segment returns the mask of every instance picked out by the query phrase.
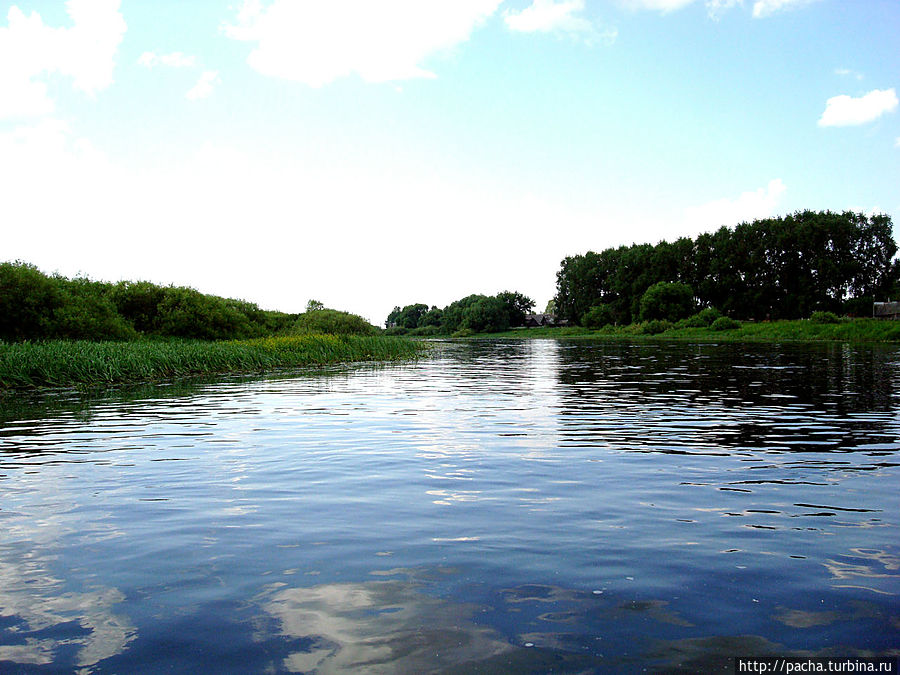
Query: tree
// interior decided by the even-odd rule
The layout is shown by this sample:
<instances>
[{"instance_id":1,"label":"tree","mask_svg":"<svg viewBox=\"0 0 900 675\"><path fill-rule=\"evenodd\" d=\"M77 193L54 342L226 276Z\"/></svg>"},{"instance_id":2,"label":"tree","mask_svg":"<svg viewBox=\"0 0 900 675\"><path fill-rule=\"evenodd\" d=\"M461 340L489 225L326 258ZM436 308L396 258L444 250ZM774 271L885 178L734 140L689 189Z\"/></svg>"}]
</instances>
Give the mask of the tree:
<instances>
[{"instance_id":1,"label":"tree","mask_svg":"<svg viewBox=\"0 0 900 675\"><path fill-rule=\"evenodd\" d=\"M687 317L693 313L694 305L693 291L690 286L680 282L659 282L648 288L640 300L640 316L643 321L658 319L674 322Z\"/></svg>"},{"instance_id":2,"label":"tree","mask_svg":"<svg viewBox=\"0 0 900 675\"><path fill-rule=\"evenodd\" d=\"M319 301L314 299L310 299L307 304L306 308L306 312L311 312L324 310L325 308L324 304Z\"/></svg>"},{"instance_id":3,"label":"tree","mask_svg":"<svg viewBox=\"0 0 900 675\"><path fill-rule=\"evenodd\" d=\"M526 314L530 313L535 306L535 302L530 298L520 293L512 291L504 291L494 296L504 304L508 317L509 326L516 327L524 325Z\"/></svg>"}]
</instances>

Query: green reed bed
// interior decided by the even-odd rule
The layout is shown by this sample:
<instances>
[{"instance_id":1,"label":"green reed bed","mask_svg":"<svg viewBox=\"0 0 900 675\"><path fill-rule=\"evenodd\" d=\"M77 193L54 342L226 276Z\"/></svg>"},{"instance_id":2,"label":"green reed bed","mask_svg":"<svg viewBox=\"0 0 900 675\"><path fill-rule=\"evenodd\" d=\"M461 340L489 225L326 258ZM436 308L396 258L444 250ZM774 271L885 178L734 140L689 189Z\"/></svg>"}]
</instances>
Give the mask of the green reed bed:
<instances>
[{"instance_id":1,"label":"green reed bed","mask_svg":"<svg viewBox=\"0 0 900 675\"><path fill-rule=\"evenodd\" d=\"M217 373L259 371L272 369L348 362L400 360L414 358L426 348L425 343L379 336L340 336L312 334L236 341L142 341L120 342L58 341L11 343L0 343L0 389L107 384L153 380Z\"/></svg>"}]
</instances>

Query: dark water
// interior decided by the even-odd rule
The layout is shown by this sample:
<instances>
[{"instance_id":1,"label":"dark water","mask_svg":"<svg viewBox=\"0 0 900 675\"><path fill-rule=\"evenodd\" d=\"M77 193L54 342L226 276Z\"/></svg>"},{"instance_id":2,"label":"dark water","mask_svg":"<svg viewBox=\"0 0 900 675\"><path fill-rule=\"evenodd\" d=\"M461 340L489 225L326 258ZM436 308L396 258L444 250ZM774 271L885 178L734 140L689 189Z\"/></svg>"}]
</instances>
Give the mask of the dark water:
<instances>
[{"instance_id":1,"label":"dark water","mask_svg":"<svg viewBox=\"0 0 900 675\"><path fill-rule=\"evenodd\" d=\"M169 673L319 672L336 673L708 672L731 667L728 657L758 654L885 655L900 649L900 397L900 351L895 348L643 345L534 341L445 345L434 357L412 365L126 390L90 399L79 396L3 399L0 417L0 672Z\"/></svg>"}]
</instances>

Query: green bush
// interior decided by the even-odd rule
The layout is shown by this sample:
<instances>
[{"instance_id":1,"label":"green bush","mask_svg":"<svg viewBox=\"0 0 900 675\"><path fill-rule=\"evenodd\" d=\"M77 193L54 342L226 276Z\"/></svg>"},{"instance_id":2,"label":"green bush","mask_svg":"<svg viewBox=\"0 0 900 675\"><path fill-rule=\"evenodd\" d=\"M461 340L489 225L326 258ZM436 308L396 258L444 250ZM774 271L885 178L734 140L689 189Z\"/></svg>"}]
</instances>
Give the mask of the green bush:
<instances>
[{"instance_id":1,"label":"green bush","mask_svg":"<svg viewBox=\"0 0 900 675\"><path fill-rule=\"evenodd\" d=\"M646 335L656 335L664 332L674 327L674 324L670 321L663 319L652 319L654 320L647 321L640 324L640 333Z\"/></svg>"},{"instance_id":2,"label":"green bush","mask_svg":"<svg viewBox=\"0 0 900 675\"><path fill-rule=\"evenodd\" d=\"M810 322L818 324L836 324L841 322L841 319L835 313L828 311L814 311L810 317Z\"/></svg>"},{"instance_id":3,"label":"green bush","mask_svg":"<svg viewBox=\"0 0 900 675\"><path fill-rule=\"evenodd\" d=\"M58 277L54 277L62 293L63 302L55 311L53 317L54 328L53 332L55 337L70 339L95 340L126 340L135 339L138 335L131 323L118 313L116 306L108 295L109 285L78 278L71 280Z\"/></svg>"},{"instance_id":4,"label":"green bush","mask_svg":"<svg viewBox=\"0 0 900 675\"><path fill-rule=\"evenodd\" d=\"M322 333L338 335L373 335L379 333L378 329L359 316L346 312L330 309L322 309L301 314L297 319L292 329L293 333L301 334L308 333Z\"/></svg>"},{"instance_id":5,"label":"green bush","mask_svg":"<svg viewBox=\"0 0 900 675\"><path fill-rule=\"evenodd\" d=\"M464 338L472 336L475 333L471 329L467 328L462 328L455 331L451 334L451 337L456 338Z\"/></svg>"},{"instance_id":6,"label":"green bush","mask_svg":"<svg viewBox=\"0 0 900 675\"><path fill-rule=\"evenodd\" d=\"M658 282L648 288L641 298L640 303L640 316L642 320L664 319L673 322L686 317L692 313L694 306L694 291L689 285L679 282Z\"/></svg>"},{"instance_id":7,"label":"green bush","mask_svg":"<svg viewBox=\"0 0 900 675\"><path fill-rule=\"evenodd\" d=\"M709 328L714 331L720 331L731 330L740 328L740 324L736 321L726 316L722 316L713 321Z\"/></svg>"},{"instance_id":8,"label":"green bush","mask_svg":"<svg viewBox=\"0 0 900 675\"><path fill-rule=\"evenodd\" d=\"M12 341L52 337L54 333L53 317L56 310L63 305L64 297L57 280L47 277L34 266L21 261L16 262L0 264L0 339Z\"/></svg>"},{"instance_id":9,"label":"green bush","mask_svg":"<svg viewBox=\"0 0 900 675\"><path fill-rule=\"evenodd\" d=\"M433 325L427 325L425 326L419 326L418 328L411 330L408 334L412 336L434 336L440 334L440 330L439 326Z\"/></svg>"},{"instance_id":10,"label":"green bush","mask_svg":"<svg viewBox=\"0 0 900 675\"><path fill-rule=\"evenodd\" d=\"M612 309L609 304L593 305L581 318L581 326L591 329L598 329L611 324L615 324L614 315Z\"/></svg>"},{"instance_id":11,"label":"green bush","mask_svg":"<svg viewBox=\"0 0 900 675\"><path fill-rule=\"evenodd\" d=\"M383 331L384 335L389 336L401 336L406 335L410 332L407 328L397 325L399 326L395 326L387 328Z\"/></svg>"}]
</instances>

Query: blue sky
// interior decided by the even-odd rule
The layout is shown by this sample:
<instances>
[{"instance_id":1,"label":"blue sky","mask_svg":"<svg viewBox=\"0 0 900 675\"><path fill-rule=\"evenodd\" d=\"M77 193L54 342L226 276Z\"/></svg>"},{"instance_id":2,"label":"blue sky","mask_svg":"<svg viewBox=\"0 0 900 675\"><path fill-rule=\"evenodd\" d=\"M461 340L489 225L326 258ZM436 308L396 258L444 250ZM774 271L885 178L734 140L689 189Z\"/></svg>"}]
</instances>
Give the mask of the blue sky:
<instances>
[{"instance_id":1,"label":"blue sky","mask_svg":"<svg viewBox=\"0 0 900 675\"><path fill-rule=\"evenodd\" d=\"M809 209L877 211L900 217L900 48L900 4L894 0L455 0L267 0L236 2L154 0L0 1L0 260L25 259L46 271L108 280L146 279L254 301L264 307L300 312L310 297L381 323L393 306L419 302L442 306L467 294L517 290L534 297L541 309L555 292L555 273L563 256L619 245L688 236L751 219Z\"/></svg>"}]
</instances>

